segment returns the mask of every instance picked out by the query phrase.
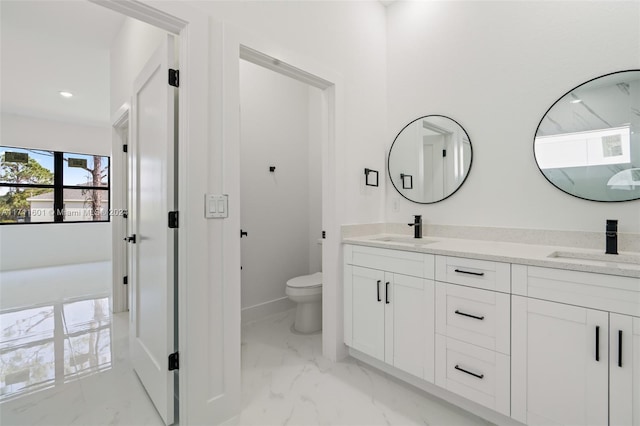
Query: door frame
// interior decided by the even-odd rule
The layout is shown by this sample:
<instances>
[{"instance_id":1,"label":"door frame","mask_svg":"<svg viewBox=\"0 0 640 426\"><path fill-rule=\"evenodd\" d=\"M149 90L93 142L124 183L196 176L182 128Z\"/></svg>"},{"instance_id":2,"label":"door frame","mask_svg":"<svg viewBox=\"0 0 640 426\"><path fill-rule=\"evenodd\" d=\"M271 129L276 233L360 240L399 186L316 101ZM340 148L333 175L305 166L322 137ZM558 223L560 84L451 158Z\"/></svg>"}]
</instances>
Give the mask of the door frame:
<instances>
[{"instance_id":1,"label":"door frame","mask_svg":"<svg viewBox=\"0 0 640 426\"><path fill-rule=\"evenodd\" d=\"M240 401L239 386L240 382L239 367L240 359L232 359L224 349L218 356L218 348L226 346L226 339L211 329L209 302L213 293L223 293L220 283L211 281L210 259L218 254L210 249L208 239L202 237L209 234L210 225L205 219L202 209L193 206L203 206L203 194L209 192L209 181L202 178L202 171L207 170L211 155L209 147L213 138L209 123L220 124L215 115L219 110L209 106L210 86L210 45L217 35L220 24L209 20L208 15L188 4L181 2L155 2L151 0L87 0L133 18L148 23L179 37L180 88L179 93L178 167L177 182L180 217L180 230L178 238L178 342L180 354L179 381L179 422L183 424L198 424L219 423L239 413ZM233 306L234 298L233 294L225 296L229 306ZM230 330L222 335L232 334Z\"/></svg>"},{"instance_id":2,"label":"door frame","mask_svg":"<svg viewBox=\"0 0 640 426\"><path fill-rule=\"evenodd\" d=\"M347 352L344 344L343 307L343 274L340 218L344 217L345 193L337 182L344 182L344 108L344 86L342 76L302 54L287 51L276 43L231 25L225 25L223 29L222 62L223 111L224 121L222 142L224 159L224 166L221 172L221 180L224 184L225 193L229 194L229 218L223 224L225 266L223 278L226 286L239 290L241 283L240 267L241 255L239 232L240 222L240 59L245 60L318 88L322 90L322 127L327 130L322 134L322 215L323 229L326 233L322 248L323 286L323 330L322 337L323 355L333 361L347 357ZM240 304L232 319L237 335L230 344L238 348L238 359L240 355Z\"/></svg>"},{"instance_id":3,"label":"door frame","mask_svg":"<svg viewBox=\"0 0 640 426\"><path fill-rule=\"evenodd\" d=\"M112 117L112 135L111 174L112 189L110 210L112 211L112 299L112 313L126 312L129 308L128 304L129 300L128 287L123 284L123 277L127 275L127 262L124 257L127 252L127 246L123 239L126 235L127 229L126 219L122 213L127 207L127 187L128 179L122 179L129 174L127 155L123 150L122 146L129 143L130 137L129 127L130 119L130 105L125 102Z\"/></svg>"}]
</instances>

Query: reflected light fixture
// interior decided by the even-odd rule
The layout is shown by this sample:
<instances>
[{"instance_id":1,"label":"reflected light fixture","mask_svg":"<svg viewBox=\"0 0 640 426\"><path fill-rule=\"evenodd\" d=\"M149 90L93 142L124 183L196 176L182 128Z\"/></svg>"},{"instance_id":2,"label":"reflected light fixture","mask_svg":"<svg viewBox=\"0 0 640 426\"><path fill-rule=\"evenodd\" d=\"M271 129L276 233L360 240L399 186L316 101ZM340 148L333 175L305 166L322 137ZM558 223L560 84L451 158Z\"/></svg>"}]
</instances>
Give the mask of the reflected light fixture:
<instances>
[{"instance_id":1,"label":"reflected light fixture","mask_svg":"<svg viewBox=\"0 0 640 426\"><path fill-rule=\"evenodd\" d=\"M71 92L65 91L59 91L60 96L61 96L65 98L69 98L73 97L73 94Z\"/></svg>"},{"instance_id":2,"label":"reflected light fixture","mask_svg":"<svg viewBox=\"0 0 640 426\"><path fill-rule=\"evenodd\" d=\"M578 103L580 103L583 101L580 99L574 99L570 101L570 103L574 104Z\"/></svg>"}]
</instances>

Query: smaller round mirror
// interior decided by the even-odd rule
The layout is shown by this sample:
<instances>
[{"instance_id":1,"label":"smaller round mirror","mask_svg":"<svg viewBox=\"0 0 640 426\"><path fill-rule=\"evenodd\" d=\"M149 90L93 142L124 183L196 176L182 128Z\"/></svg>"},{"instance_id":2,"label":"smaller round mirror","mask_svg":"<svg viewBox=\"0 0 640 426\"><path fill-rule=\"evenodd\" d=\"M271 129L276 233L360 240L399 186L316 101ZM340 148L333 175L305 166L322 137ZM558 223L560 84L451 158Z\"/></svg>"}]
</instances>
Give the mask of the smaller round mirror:
<instances>
[{"instance_id":1,"label":"smaller round mirror","mask_svg":"<svg viewBox=\"0 0 640 426\"><path fill-rule=\"evenodd\" d=\"M418 118L406 125L396 137L389 152L388 161L388 170L391 181L396 190L404 197L413 202L424 204L434 203L446 199L458 190L468 176L472 161L472 148L470 139L464 128L453 119L439 115L429 115Z\"/></svg>"}]
</instances>

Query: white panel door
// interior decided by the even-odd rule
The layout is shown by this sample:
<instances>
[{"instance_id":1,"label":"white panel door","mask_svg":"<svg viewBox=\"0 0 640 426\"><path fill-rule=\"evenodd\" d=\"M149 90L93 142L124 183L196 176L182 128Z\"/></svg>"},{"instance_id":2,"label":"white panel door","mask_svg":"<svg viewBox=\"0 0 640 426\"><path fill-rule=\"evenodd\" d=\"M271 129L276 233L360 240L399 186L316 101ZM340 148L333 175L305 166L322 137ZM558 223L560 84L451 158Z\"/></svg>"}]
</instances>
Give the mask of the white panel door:
<instances>
[{"instance_id":1,"label":"white panel door","mask_svg":"<svg viewBox=\"0 0 640 426\"><path fill-rule=\"evenodd\" d=\"M512 370L512 417L528 425L606 425L608 421L608 344L609 314L606 312L528 298L512 296Z\"/></svg>"},{"instance_id":2,"label":"white panel door","mask_svg":"<svg viewBox=\"0 0 640 426\"><path fill-rule=\"evenodd\" d=\"M391 346L392 358L386 358L387 362L404 371L430 382L434 382L434 281L397 274L393 274L393 284L390 288L389 303L387 307L386 318L391 327L386 328L391 331L385 335L387 347Z\"/></svg>"},{"instance_id":3,"label":"white panel door","mask_svg":"<svg viewBox=\"0 0 640 426\"><path fill-rule=\"evenodd\" d=\"M175 170L174 157L174 106L175 88L168 85L168 69L174 66L173 37L167 35L167 40L157 49L134 82L132 106L132 138L131 142L133 167L131 217L132 233L136 235L136 243L132 245L132 290L130 336L130 348L133 367L166 425L174 423L174 374L168 370L168 355L175 351L174 336L174 297L175 229L168 228L168 212L175 209L174 183Z\"/></svg>"},{"instance_id":4,"label":"white panel door","mask_svg":"<svg viewBox=\"0 0 640 426\"><path fill-rule=\"evenodd\" d=\"M610 320L610 426L627 425L640 426L640 318L610 313Z\"/></svg>"},{"instance_id":5,"label":"white panel door","mask_svg":"<svg viewBox=\"0 0 640 426\"><path fill-rule=\"evenodd\" d=\"M385 360L385 281L384 283L385 273L382 271L352 266L352 342L353 348L383 361Z\"/></svg>"}]
</instances>

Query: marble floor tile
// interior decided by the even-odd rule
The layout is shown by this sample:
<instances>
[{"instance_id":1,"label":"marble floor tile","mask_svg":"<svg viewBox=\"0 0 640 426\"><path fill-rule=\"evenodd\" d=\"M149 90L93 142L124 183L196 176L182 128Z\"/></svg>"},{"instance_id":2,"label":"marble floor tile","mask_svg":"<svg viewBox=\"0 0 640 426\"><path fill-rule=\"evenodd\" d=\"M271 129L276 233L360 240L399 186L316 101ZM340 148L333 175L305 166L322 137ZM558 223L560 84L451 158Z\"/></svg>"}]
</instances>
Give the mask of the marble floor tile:
<instances>
[{"instance_id":1,"label":"marble floor tile","mask_svg":"<svg viewBox=\"0 0 640 426\"><path fill-rule=\"evenodd\" d=\"M242 340L242 389L243 407L236 424L243 425L488 425L486 421L401 382L352 358L334 364L322 356L321 334L307 336L292 333L290 329L296 312L292 310L244 326Z\"/></svg>"},{"instance_id":2,"label":"marble floor tile","mask_svg":"<svg viewBox=\"0 0 640 426\"><path fill-rule=\"evenodd\" d=\"M0 311L0 424L4 426L15 425L164 425L133 370L129 360L128 313L111 314L109 292L104 279L106 269L104 264L86 264L26 271L15 271L0 274L0 293L4 299ZM102 283L85 285L87 276L97 276ZM45 276L49 285L60 289L59 293L50 288L42 291Z\"/></svg>"},{"instance_id":3,"label":"marble floor tile","mask_svg":"<svg viewBox=\"0 0 640 426\"><path fill-rule=\"evenodd\" d=\"M102 286L92 295L80 283L89 274L86 264L70 275L78 278L78 283L64 282L64 298L48 289L49 301L44 293L36 294L30 304L27 292L19 289L19 283L36 282L47 275L52 283L64 281L51 270L35 272L30 278L13 272L9 281L0 278L0 290L8 290L17 306L3 305L0 311L0 425L163 425L162 421L133 370L129 360L128 313L110 314L109 299ZM234 423L244 425L487 425L483 420L393 378L351 358L334 364L322 356L321 334L303 335L290 331L296 311L290 310L242 327L242 410Z\"/></svg>"}]
</instances>

